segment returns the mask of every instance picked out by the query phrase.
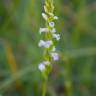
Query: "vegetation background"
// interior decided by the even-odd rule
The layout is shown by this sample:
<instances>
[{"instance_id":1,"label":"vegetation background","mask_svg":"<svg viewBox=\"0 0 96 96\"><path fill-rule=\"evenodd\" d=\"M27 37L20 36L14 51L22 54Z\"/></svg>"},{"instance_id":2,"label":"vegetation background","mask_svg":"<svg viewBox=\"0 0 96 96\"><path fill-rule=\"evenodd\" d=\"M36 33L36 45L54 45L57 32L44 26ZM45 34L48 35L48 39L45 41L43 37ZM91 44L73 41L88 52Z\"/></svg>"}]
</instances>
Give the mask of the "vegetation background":
<instances>
[{"instance_id":1,"label":"vegetation background","mask_svg":"<svg viewBox=\"0 0 96 96\"><path fill-rule=\"evenodd\" d=\"M49 77L49 80L47 86L47 96L96 96L96 0L54 0L55 8L55 13L58 17L59 15L59 19L56 23L56 27L58 31L61 35L61 39L59 43L58 41L57 47L58 51L60 54L60 60L57 62L53 62L53 70ZM42 79L40 71L38 70L38 66L39 62L43 59L42 54L43 50L40 48L38 48L38 43L41 38L41 37L39 33L39 28L44 26L44 21L42 18L41 14L43 11L44 0L0 0L0 96L41 96L42 88Z\"/></svg>"}]
</instances>

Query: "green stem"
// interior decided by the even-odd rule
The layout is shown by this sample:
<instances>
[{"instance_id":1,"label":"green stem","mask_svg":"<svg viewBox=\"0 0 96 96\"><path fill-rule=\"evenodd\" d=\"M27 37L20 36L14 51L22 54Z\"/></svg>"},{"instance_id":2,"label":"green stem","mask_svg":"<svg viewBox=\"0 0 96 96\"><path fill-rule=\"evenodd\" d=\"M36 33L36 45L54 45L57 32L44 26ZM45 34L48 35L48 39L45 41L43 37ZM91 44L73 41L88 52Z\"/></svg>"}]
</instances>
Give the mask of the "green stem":
<instances>
[{"instance_id":1,"label":"green stem","mask_svg":"<svg viewBox=\"0 0 96 96\"><path fill-rule=\"evenodd\" d=\"M42 88L42 96L46 96L46 85L47 81L45 80L44 80Z\"/></svg>"},{"instance_id":2,"label":"green stem","mask_svg":"<svg viewBox=\"0 0 96 96\"><path fill-rule=\"evenodd\" d=\"M65 75L65 81L66 79L65 83L67 95L65 96L72 96L72 87L71 74L71 67L69 59L68 61L67 59L65 67L67 72Z\"/></svg>"}]
</instances>

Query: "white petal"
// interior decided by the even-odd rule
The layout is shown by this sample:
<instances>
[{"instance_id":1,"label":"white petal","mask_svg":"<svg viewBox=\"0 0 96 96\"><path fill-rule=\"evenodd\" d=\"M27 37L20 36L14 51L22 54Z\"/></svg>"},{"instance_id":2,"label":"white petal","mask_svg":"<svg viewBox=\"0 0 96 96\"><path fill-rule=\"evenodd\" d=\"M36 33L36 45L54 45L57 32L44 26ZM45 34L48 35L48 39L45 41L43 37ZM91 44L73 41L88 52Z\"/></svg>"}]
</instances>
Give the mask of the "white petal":
<instances>
[{"instance_id":1,"label":"white petal","mask_svg":"<svg viewBox=\"0 0 96 96\"><path fill-rule=\"evenodd\" d=\"M42 17L46 20L48 20L48 18L46 14L44 13L42 13Z\"/></svg>"},{"instance_id":2,"label":"white petal","mask_svg":"<svg viewBox=\"0 0 96 96\"><path fill-rule=\"evenodd\" d=\"M45 41L41 40L40 41L38 45L39 47L43 47L45 45Z\"/></svg>"},{"instance_id":3,"label":"white petal","mask_svg":"<svg viewBox=\"0 0 96 96\"><path fill-rule=\"evenodd\" d=\"M46 41L44 46L45 48L49 48L53 43L52 40L48 40L50 41Z\"/></svg>"},{"instance_id":4,"label":"white petal","mask_svg":"<svg viewBox=\"0 0 96 96\"><path fill-rule=\"evenodd\" d=\"M52 53L51 52L51 56L55 62L56 61L59 60L59 56L58 53L54 53L56 52Z\"/></svg>"},{"instance_id":5,"label":"white petal","mask_svg":"<svg viewBox=\"0 0 96 96\"><path fill-rule=\"evenodd\" d=\"M48 48L53 44L52 40L46 41L40 40L40 41L38 45L39 47L43 47Z\"/></svg>"},{"instance_id":6,"label":"white petal","mask_svg":"<svg viewBox=\"0 0 96 96\"><path fill-rule=\"evenodd\" d=\"M57 20L58 20L58 16L54 16L54 19Z\"/></svg>"},{"instance_id":7,"label":"white petal","mask_svg":"<svg viewBox=\"0 0 96 96\"><path fill-rule=\"evenodd\" d=\"M54 27L52 30L52 33L56 33L56 29Z\"/></svg>"},{"instance_id":8,"label":"white petal","mask_svg":"<svg viewBox=\"0 0 96 96\"><path fill-rule=\"evenodd\" d=\"M50 62L48 61L44 61L43 64L46 65L50 65Z\"/></svg>"},{"instance_id":9,"label":"white petal","mask_svg":"<svg viewBox=\"0 0 96 96\"><path fill-rule=\"evenodd\" d=\"M60 39L60 34L53 34L53 38L56 38L57 41L61 40Z\"/></svg>"},{"instance_id":10,"label":"white petal","mask_svg":"<svg viewBox=\"0 0 96 96\"><path fill-rule=\"evenodd\" d=\"M40 71L44 71L45 69L45 65L41 63L40 63L38 67L38 68Z\"/></svg>"},{"instance_id":11,"label":"white petal","mask_svg":"<svg viewBox=\"0 0 96 96\"><path fill-rule=\"evenodd\" d=\"M54 27L55 25L55 23L54 22L50 22L49 25L50 27Z\"/></svg>"},{"instance_id":12,"label":"white petal","mask_svg":"<svg viewBox=\"0 0 96 96\"><path fill-rule=\"evenodd\" d=\"M42 32L48 32L48 28L40 28L39 33L40 31L40 35Z\"/></svg>"}]
</instances>

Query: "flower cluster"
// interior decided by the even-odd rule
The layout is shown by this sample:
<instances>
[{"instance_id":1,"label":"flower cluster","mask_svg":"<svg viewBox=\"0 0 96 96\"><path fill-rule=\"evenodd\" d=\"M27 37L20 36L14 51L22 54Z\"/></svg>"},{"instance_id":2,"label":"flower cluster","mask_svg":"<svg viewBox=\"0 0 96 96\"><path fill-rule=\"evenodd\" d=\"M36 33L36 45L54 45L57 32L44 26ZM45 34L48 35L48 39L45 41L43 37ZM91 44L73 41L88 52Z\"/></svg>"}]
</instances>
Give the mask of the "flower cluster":
<instances>
[{"instance_id":1,"label":"flower cluster","mask_svg":"<svg viewBox=\"0 0 96 96\"><path fill-rule=\"evenodd\" d=\"M55 22L53 21L58 20L58 17L53 14L54 8L53 4L53 0L46 0L44 7L44 9L45 13L42 13L42 16L46 23L46 27L44 28L40 28L39 32L41 33L39 34L44 34L44 39L39 41L39 42L38 46L44 48L44 61L40 63L38 67L41 72L43 72L48 68L46 67L51 66L51 62L52 60L57 61L59 59L59 55L56 51L55 44L54 46L54 41L59 41L60 39L60 34L57 34L56 31L55 26Z\"/></svg>"}]
</instances>

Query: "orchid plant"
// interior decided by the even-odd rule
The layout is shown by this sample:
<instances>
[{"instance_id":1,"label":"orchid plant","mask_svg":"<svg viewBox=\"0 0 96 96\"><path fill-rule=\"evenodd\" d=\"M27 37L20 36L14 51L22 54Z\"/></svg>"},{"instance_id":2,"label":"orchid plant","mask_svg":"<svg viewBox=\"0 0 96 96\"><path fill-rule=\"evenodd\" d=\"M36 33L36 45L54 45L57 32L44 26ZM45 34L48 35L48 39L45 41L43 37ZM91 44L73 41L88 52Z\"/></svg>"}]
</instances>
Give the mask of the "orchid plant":
<instances>
[{"instance_id":1,"label":"orchid plant","mask_svg":"<svg viewBox=\"0 0 96 96\"><path fill-rule=\"evenodd\" d=\"M59 60L59 55L56 51L55 42L60 40L60 34L57 34L55 26L55 22L53 21L58 20L58 16L55 16L54 13L54 4L53 0L45 0L44 9L44 11L46 12L42 13L42 16L45 21L45 26L44 28L40 28L39 32L40 34L44 34L44 38L43 38L39 41L38 46L44 48L44 59L38 66L38 68L41 72L44 79L43 88L42 96L45 96L46 94L46 83L48 79L48 76L52 69L52 65L51 63L52 61L56 61Z\"/></svg>"}]
</instances>

